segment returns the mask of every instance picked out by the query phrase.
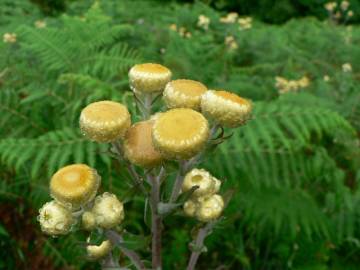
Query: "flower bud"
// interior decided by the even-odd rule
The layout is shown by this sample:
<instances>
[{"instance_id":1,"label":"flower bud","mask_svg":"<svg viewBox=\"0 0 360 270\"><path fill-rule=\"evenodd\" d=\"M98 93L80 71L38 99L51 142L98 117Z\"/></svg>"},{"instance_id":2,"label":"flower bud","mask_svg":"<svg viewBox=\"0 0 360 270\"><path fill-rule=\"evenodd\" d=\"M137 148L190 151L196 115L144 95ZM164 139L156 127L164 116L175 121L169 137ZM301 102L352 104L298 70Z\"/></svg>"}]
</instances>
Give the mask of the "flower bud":
<instances>
[{"instance_id":1,"label":"flower bud","mask_svg":"<svg viewBox=\"0 0 360 270\"><path fill-rule=\"evenodd\" d=\"M226 127L236 127L244 124L249 118L252 110L252 106L251 102L238 96L238 95L225 91L219 91L209 90L202 96L201 101L201 109L204 114L209 117L214 119L218 123Z\"/></svg>"},{"instance_id":2,"label":"flower bud","mask_svg":"<svg viewBox=\"0 0 360 270\"><path fill-rule=\"evenodd\" d=\"M188 200L184 203L183 208L184 212L187 216L194 217L196 212L197 206L197 202L193 200L190 199Z\"/></svg>"},{"instance_id":3,"label":"flower bud","mask_svg":"<svg viewBox=\"0 0 360 270\"><path fill-rule=\"evenodd\" d=\"M170 80L172 75L170 70L164 66L158 64L148 63L143 64L139 64L132 67L129 72L129 76L130 84L133 90L140 92L150 93L163 91L164 87Z\"/></svg>"},{"instance_id":4,"label":"flower bud","mask_svg":"<svg viewBox=\"0 0 360 270\"><path fill-rule=\"evenodd\" d=\"M84 135L88 137L91 140L99 142L112 142L122 138L129 127L131 123L130 115L127 108L123 105L117 102L109 101L98 101L90 104L83 109L80 116L80 127Z\"/></svg>"},{"instance_id":5,"label":"flower bud","mask_svg":"<svg viewBox=\"0 0 360 270\"><path fill-rule=\"evenodd\" d=\"M127 159L132 163L142 167L153 167L159 165L163 159L160 153L154 148L152 140L152 127L154 123L153 121L143 121L137 123L130 127L126 134L124 142L124 153Z\"/></svg>"},{"instance_id":6,"label":"flower bud","mask_svg":"<svg viewBox=\"0 0 360 270\"><path fill-rule=\"evenodd\" d=\"M92 212L88 211L85 211L82 216L82 225L83 229L89 231L93 230L96 226L96 221L95 216Z\"/></svg>"},{"instance_id":7,"label":"flower bud","mask_svg":"<svg viewBox=\"0 0 360 270\"><path fill-rule=\"evenodd\" d=\"M90 245L86 247L87 253L88 258L91 260L98 260L103 258L110 253L112 249L112 245L110 241L108 240L104 240L99 246L95 245Z\"/></svg>"},{"instance_id":8,"label":"flower bud","mask_svg":"<svg viewBox=\"0 0 360 270\"><path fill-rule=\"evenodd\" d=\"M106 192L96 198L92 211L95 216L96 222L97 225L105 229L109 229L114 227L121 223L124 218L124 210L123 205L114 194Z\"/></svg>"},{"instance_id":9,"label":"flower bud","mask_svg":"<svg viewBox=\"0 0 360 270\"><path fill-rule=\"evenodd\" d=\"M193 192L192 196L197 197L206 195L210 195L215 193L219 191L220 185L220 181L213 177L210 173L203 169L193 169L185 175L185 176L182 187L182 191L185 192L191 190L194 186L198 186L198 188Z\"/></svg>"},{"instance_id":10,"label":"flower bud","mask_svg":"<svg viewBox=\"0 0 360 270\"><path fill-rule=\"evenodd\" d=\"M174 80L168 83L165 88L163 95L163 98L168 108L188 108L196 110L200 110L200 106L201 96L203 94L207 91L207 87L201 83L196 81L180 79L181 80Z\"/></svg>"},{"instance_id":11,"label":"flower bud","mask_svg":"<svg viewBox=\"0 0 360 270\"><path fill-rule=\"evenodd\" d=\"M220 217L224 207L224 203L223 199L220 195L216 194L212 195L199 198L198 202L198 206L196 212L196 216L199 221L205 222L209 222L215 220Z\"/></svg>"},{"instance_id":12,"label":"flower bud","mask_svg":"<svg viewBox=\"0 0 360 270\"><path fill-rule=\"evenodd\" d=\"M66 208L60 204L55 201L51 201L44 204L40 210L39 209L39 214L38 219L40 223L42 231L50 235L56 236L57 235L62 235L67 234L70 230L74 222L71 212Z\"/></svg>"},{"instance_id":13,"label":"flower bud","mask_svg":"<svg viewBox=\"0 0 360 270\"><path fill-rule=\"evenodd\" d=\"M62 204L66 207L73 210L77 209L91 201L95 197L101 181L101 177L97 174L96 170L84 164L74 164L72 165L66 166L57 171L52 177L50 183L50 188L51 196L58 202Z\"/></svg>"},{"instance_id":14,"label":"flower bud","mask_svg":"<svg viewBox=\"0 0 360 270\"><path fill-rule=\"evenodd\" d=\"M203 115L191 109L183 108L176 108L163 113L156 119L152 131L152 135L155 148L161 152L167 159L187 159L192 157L202 150L206 143L209 136L209 129L207 120L205 119Z\"/></svg>"}]
</instances>

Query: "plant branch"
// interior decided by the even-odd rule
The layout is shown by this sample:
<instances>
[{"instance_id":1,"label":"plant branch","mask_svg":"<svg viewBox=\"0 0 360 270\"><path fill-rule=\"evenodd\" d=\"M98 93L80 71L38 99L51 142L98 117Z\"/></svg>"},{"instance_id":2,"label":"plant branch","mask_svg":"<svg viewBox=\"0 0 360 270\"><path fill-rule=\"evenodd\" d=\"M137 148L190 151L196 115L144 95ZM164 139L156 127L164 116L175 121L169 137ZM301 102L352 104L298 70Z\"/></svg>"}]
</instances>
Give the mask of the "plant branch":
<instances>
[{"instance_id":1,"label":"plant branch","mask_svg":"<svg viewBox=\"0 0 360 270\"><path fill-rule=\"evenodd\" d=\"M214 222L210 222L206 224L205 227L201 228L198 232L190 258L188 265L186 269L189 270L194 270L197 262L200 255L203 250L204 246L204 241L207 236L211 231L215 223Z\"/></svg>"},{"instance_id":2,"label":"plant branch","mask_svg":"<svg viewBox=\"0 0 360 270\"><path fill-rule=\"evenodd\" d=\"M118 246L123 253L127 256L136 268L136 269L140 270L144 270L146 269L145 266L141 260L139 256L136 252L129 249L123 246L122 244L124 241L123 237L120 235L115 231L111 230L107 230L105 233L107 237L111 242L113 245Z\"/></svg>"}]
</instances>

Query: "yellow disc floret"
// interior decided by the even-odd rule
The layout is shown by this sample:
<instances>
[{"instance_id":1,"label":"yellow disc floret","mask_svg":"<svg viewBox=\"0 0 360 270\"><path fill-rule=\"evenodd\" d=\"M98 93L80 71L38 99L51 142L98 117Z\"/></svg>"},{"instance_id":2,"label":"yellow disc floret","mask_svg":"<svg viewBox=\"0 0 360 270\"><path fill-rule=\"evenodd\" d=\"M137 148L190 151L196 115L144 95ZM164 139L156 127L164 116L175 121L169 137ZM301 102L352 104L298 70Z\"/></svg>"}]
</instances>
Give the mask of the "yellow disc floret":
<instances>
[{"instance_id":1,"label":"yellow disc floret","mask_svg":"<svg viewBox=\"0 0 360 270\"><path fill-rule=\"evenodd\" d=\"M197 210L196 211L196 215L197 219L203 222L209 222L219 218L224 208L224 203L223 199L220 195L216 194L212 195L199 198Z\"/></svg>"},{"instance_id":2,"label":"yellow disc floret","mask_svg":"<svg viewBox=\"0 0 360 270\"><path fill-rule=\"evenodd\" d=\"M226 127L236 127L244 124L249 118L252 110L252 106L251 102L246 99L242 98L237 95L230 92L219 90L221 91L208 90L201 98L201 109L203 113L213 119L218 123Z\"/></svg>"},{"instance_id":3,"label":"yellow disc floret","mask_svg":"<svg viewBox=\"0 0 360 270\"><path fill-rule=\"evenodd\" d=\"M163 98L168 108L190 108L196 110L200 110L200 106L201 96L207 91L207 87L201 83L196 81L190 80L180 79L178 80L174 80L168 83L165 88L163 95Z\"/></svg>"},{"instance_id":4,"label":"yellow disc floret","mask_svg":"<svg viewBox=\"0 0 360 270\"><path fill-rule=\"evenodd\" d=\"M194 187L197 186L198 188L193 192L192 196L197 197L214 194L215 193L219 191L220 185L221 182L217 179L213 177L210 173L203 169L193 169L185 175L185 176L182 187L182 191L184 192L188 191Z\"/></svg>"},{"instance_id":5,"label":"yellow disc floret","mask_svg":"<svg viewBox=\"0 0 360 270\"><path fill-rule=\"evenodd\" d=\"M90 139L94 141L101 142L112 142L122 138L129 127L131 123L130 115L126 107L118 102L108 101L98 101L90 104L82 110L80 117L80 127L84 135Z\"/></svg>"},{"instance_id":6,"label":"yellow disc floret","mask_svg":"<svg viewBox=\"0 0 360 270\"><path fill-rule=\"evenodd\" d=\"M55 201L51 201L43 205L39 212L38 220L39 220L41 226L41 230L47 234L54 236L59 235L63 235L68 233L74 223L74 220L70 211L62 205Z\"/></svg>"},{"instance_id":7,"label":"yellow disc floret","mask_svg":"<svg viewBox=\"0 0 360 270\"><path fill-rule=\"evenodd\" d=\"M52 177L50 182L50 186L51 196L57 201L70 209L76 209L94 199L100 184L100 177L95 170L88 166L84 164L74 164L62 168L55 173Z\"/></svg>"},{"instance_id":8,"label":"yellow disc floret","mask_svg":"<svg viewBox=\"0 0 360 270\"><path fill-rule=\"evenodd\" d=\"M209 136L209 129L207 120L205 119L203 115L191 109L183 108L176 108L178 109L173 109L161 114L155 121L152 134L155 147L157 149L166 157L170 159L187 159L192 157L202 150Z\"/></svg>"},{"instance_id":9,"label":"yellow disc floret","mask_svg":"<svg viewBox=\"0 0 360 270\"><path fill-rule=\"evenodd\" d=\"M139 166L146 167L153 167L161 163L163 159L162 155L154 148L152 140L152 127L154 123L153 121L143 121L137 123L130 127L126 134L124 142L124 153L126 157L130 162Z\"/></svg>"},{"instance_id":10,"label":"yellow disc floret","mask_svg":"<svg viewBox=\"0 0 360 270\"><path fill-rule=\"evenodd\" d=\"M143 64L139 64L132 67L129 72L129 78L131 87L134 91L147 93L163 91L165 86L170 80L172 75L170 70L164 66L158 64L148 63Z\"/></svg>"},{"instance_id":11,"label":"yellow disc floret","mask_svg":"<svg viewBox=\"0 0 360 270\"><path fill-rule=\"evenodd\" d=\"M87 255L90 260L98 260L103 258L107 255L109 254L112 249L112 245L110 241L109 240L105 240L99 245L90 245L86 247Z\"/></svg>"},{"instance_id":12,"label":"yellow disc floret","mask_svg":"<svg viewBox=\"0 0 360 270\"><path fill-rule=\"evenodd\" d=\"M124 218L124 209L123 205L114 194L106 192L96 198L92 211L92 213L95 215L96 223L100 228L109 229L114 227L121 223Z\"/></svg>"}]
</instances>

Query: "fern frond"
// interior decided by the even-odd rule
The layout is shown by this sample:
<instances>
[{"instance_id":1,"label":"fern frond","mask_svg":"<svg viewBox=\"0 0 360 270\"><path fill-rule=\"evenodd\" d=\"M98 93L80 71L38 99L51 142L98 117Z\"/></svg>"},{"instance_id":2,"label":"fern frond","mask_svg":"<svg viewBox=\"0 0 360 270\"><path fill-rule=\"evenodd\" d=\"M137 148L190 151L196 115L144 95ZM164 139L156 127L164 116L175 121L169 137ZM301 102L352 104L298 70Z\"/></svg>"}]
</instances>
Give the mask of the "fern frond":
<instances>
[{"instance_id":1,"label":"fern frond","mask_svg":"<svg viewBox=\"0 0 360 270\"><path fill-rule=\"evenodd\" d=\"M106 145L93 143L81 136L78 131L68 128L63 128L65 129L49 132L44 135L34 139L14 139L12 138L0 140L0 154L1 160L9 166L11 166L18 170L24 166L26 166L30 169L32 178L40 174L44 167L48 168L46 173L50 176L55 171L69 162L86 163L91 166L95 166L97 154L103 162L110 163L109 157L105 153L107 149Z\"/></svg>"}]
</instances>

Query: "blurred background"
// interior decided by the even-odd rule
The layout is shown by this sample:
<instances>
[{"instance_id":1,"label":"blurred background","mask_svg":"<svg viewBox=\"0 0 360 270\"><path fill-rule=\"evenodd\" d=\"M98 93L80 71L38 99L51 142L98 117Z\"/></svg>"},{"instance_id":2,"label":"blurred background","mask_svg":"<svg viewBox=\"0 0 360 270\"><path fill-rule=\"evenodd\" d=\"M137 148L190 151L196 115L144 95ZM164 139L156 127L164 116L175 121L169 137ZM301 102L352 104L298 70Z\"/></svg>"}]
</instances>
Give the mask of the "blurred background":
<instances>
[{"instance_id":1,"label":"blurred background","mask_svg":"<svg viewBox=\"0 0 360 270\"><path fill-rule=\"evenodd\" d=\"M225 180L224 194L233 194L223 220L206 242L208 251L201 256L198 269L300 270L359 269L360 261L360 132L360 1L286 0L208 0L201 1L75 0L0 0L0 269L99 269L98 264L86 262L82 244L86 237L80 233L58 238L50 238L42 234L36 219L39 207L49 199L48 184L51 175L62 166L76 162L86 163L96 168L103 177L103 189L116 193L121 198L129 197L124 172L108 155L108 146L89 142L80 135L77 116L85 105L96 100L111 99L125 103L134 115L135 109L128 86L127 72L132 65L143 62L158 62L170 68L176 77L203 81L210 89L225 88L254 101L254 117L247 125L235 131L231 139L222 145L216 155L206 157L204 166L218 178ZM192 230L196 222L179 215L165 220L164 251L165 269L184 269ZM131 195L133 199L125 204L126 213L125 228L134 235L133 248L142 250L145 257L149 231L144 221L142 197Z\"/></svg>"}]
</instances>

